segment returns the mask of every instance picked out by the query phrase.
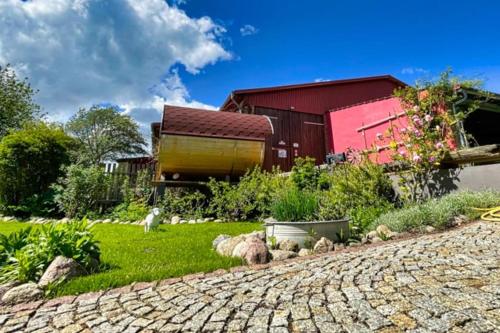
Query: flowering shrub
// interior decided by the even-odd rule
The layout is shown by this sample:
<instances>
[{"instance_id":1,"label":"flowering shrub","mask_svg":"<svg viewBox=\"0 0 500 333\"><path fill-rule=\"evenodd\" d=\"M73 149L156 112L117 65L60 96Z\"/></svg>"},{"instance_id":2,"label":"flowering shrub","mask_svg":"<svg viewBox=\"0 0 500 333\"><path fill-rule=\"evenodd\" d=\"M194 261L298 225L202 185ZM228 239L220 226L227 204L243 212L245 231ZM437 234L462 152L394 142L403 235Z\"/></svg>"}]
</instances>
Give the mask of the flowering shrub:
<instances>
[{"instance_id":1,"label":"flowering shrub","mask_svg":"<svg viewBox=\"0 0 500 333\"><path fill-rule=\"evenodd\" d=\"M385 143L391 151L391 156L398 166L407 171L400 173L400 186L407 201L414 202L421 201L427 197L425 190L430 180L432 169L439 167L447 152L456 148L455 136L460 122L470 113L477 109L478 103L469 103L459 111L454 107L463 97L460 92L460 88L475 88L479 83L472 81L460 81L449 76L450 71L443 73L438 81L417 83L415 87L407 87L397 90L394 94L401 100L401 105L406 116L393 123L386 133L377 133L377 147Z\"/></svg>"}]
</instances>

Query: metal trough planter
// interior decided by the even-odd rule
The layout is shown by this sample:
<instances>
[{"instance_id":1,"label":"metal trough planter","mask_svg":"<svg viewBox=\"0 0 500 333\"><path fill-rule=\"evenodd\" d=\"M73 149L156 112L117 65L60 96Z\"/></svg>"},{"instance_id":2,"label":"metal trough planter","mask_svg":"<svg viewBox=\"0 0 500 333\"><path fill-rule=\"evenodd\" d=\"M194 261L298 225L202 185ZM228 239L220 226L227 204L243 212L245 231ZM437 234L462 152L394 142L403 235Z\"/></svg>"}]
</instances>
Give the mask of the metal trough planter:
<instances>
[{"instance_id":1,"label":"metal trough planter","mask_svg":"<svg viewBox=\"0 0 500 333\"><path fill-rule=\"evenodd\" d=\"M267 222L265 225L267 238L271 237L275 237L276 243L286 239L296 241L299 245L299 247L303 248L305 244L304 243L311 237L311 231L312 229L317 237L325 237L334 242L338 242L341 230L345 238L349 236L349 219L340 219L342 220L306 222Z\"/></svg>"}]
</instances>

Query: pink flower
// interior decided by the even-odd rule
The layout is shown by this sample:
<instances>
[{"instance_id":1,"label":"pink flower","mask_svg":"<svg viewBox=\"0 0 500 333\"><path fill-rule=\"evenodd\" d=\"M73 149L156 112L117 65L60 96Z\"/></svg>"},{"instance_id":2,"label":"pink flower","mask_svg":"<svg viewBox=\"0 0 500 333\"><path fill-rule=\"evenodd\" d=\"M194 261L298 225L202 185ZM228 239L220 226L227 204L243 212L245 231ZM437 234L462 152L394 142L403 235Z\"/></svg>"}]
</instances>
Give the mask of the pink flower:
<instances>
[{"instance_id":1,"label":"pink flower","mask_svg":"<svg viewBox=\"0 0 500 333\"><path fill-rule=\"evenodd\" d=\"M416 153L414 153L413 156L413 161L417 163L421 162L421 156Z\"/></svg>"},{"instance_id":2,"label":"pink flower","mask_svg":"<svg viewBox=\"0 0 500 333\"><path fill-rule=\"evenodd\" d=\"M434 156L430 156L429 158L429 162L433 163L436 159Z\"/></svg>"},{"instance_id":3,"label":"pink flower","mask_svg":"<svg viewBox=\"0 0 500 333\"><path fill-rule=\"evenodd\" d=\"M422 136L422 132L420 130L416 129L415 128L414 133L416 137L420 137Z\"/></svg>"},{"instance_id":4,"label":"pink flower","mask_svg":"<svg viewBox=\"0 0 500 333\"><path fill-rule=\"evenodd\" d=\"M402 133L406 133L407 129L404 127L403 127L399 129L399 132Z\"/></svg>"},{"instance_id":5,"label":"pink flower","mask_svg":"<svg viewBox=\"0 0 500 333\"><path fill-rule=\"evenodd\" d=\"M444 146L442 142L438 142L435 144L435 148L438 149L442 149Z\"/></svg>"},{"instance_id":6,"label":"pink flower","mask_svg":"<svg viewBox=\"0 0 500 333\"><path fill-rule=\"evenodd\" d=\"M401 157L405 157L406 155L406 151L404 150L399 150L398 152Z\"/></svg>"},{"instance_id":7,"label":"pink flower","mask_svg":"<svg viewBox=\"0 0 500 333\"><path fill-rule=\"evenodd\" d=\"M419 127L423 125L423 122L421 118L415 115L415 116L412 117L413 122L416 126L420 126Z\"/></svg>"},{"instance_id":8,"label":"pink flower","mask_svg":"<svg viewBox=\"0 0 500 333\"><path fill-rule=\"evenodd\" d=\"M424 118L426 122L431 122L433 118L430 114L426 114Z\"/></svg>"},{"instance_id":9,"label":"pink flower","mask_svg":"<svg viewBox=\"0 0 500 333\"><path fill-rule=\"evenodd\" d=\"M414 111L418 112L420 109L418 105L415 105L413 108Z\"/></svg>"}]
</instances>

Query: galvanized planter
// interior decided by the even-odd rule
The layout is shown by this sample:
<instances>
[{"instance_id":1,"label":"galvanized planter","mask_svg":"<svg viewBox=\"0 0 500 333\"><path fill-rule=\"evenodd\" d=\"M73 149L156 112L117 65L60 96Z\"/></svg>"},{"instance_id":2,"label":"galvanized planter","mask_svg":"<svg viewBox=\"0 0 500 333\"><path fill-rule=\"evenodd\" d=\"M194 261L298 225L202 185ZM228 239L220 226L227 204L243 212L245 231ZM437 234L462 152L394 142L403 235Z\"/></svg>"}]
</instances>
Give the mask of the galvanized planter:
<instances>
[{"instance_id":1,"label":"galvanized planter","mask_svg":"<svg viewBox=\"0 0 500 333\"><path fill-rule=\"evenodd\" d=\"M325 237L334 242L338 242L341 230L345 238L349 236L349 219L340 219L342 220L306 222L268 222L265 224L266 230L266 238L275 237L276 241L279 242L286 239L296 241L302 249L304 246L305 241L309 239L311 234L311 230L314 230L315 235L318 237Z\"/></svg>"}]
</instances>

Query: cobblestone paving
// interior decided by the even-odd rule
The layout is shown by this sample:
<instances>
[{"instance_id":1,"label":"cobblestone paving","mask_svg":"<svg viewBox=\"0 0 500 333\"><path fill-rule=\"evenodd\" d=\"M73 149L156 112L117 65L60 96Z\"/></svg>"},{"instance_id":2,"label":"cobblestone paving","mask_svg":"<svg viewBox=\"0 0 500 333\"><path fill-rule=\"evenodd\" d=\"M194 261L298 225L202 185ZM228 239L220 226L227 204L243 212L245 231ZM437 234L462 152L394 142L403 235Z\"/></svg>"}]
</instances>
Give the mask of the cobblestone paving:
<instances>
[{"instance_id":1,"label":"cobblestone paving","mask_svg":"<svg viewBox=\"0 0 500 333\"><path fill-rule=\"evenodd\" d=\"M380 246L338 253L275 265L190 276L183 279L173 279L152 283L144 283L109 291L22 305L0 310L0 332L51 332L120 332L191 331L214 332L288 332L485 332L500 331L500 228L498 224L477 223L450 232L386 244Z\"/></svg>"}]
</instances>

